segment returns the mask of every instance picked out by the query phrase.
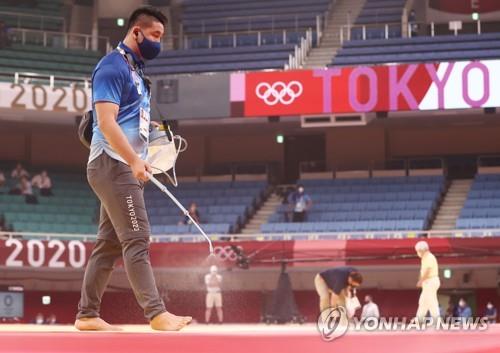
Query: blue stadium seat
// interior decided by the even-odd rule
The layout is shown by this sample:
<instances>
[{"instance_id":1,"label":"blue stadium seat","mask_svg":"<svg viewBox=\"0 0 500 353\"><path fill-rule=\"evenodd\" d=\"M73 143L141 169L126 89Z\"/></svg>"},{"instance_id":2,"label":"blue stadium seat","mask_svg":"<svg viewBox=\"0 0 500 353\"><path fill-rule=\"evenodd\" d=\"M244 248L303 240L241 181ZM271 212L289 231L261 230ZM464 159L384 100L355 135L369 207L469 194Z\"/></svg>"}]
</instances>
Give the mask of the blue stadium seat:
<instances>
[{"instance_id":1,"label":"blue stadium seat","mask_svg":"<svg viewBox=\"0 0 500 353\"><path fill-rule=\"evenodd\" d=\"M469 35L426 37L385 39L385 27L367 29L367 40L356 40L361 38L361 28L354 28L352 35L354 40L344 43L343 47L338 53L333 63L337 65L349 65L372 64L388 62L411 62L434 61L477 59L494 58L500 54L499 33L475 35Z\"/></svg>"},{"instance_id":2,"label":"blue stadium seat","mask_svg":"<svg viewBox=\"0 0 500 353\"><path fill-rule=\"evenodd\" d=\"M172 51L168 51L159 55L157 59L151 61L147 69L147 74L189 73L241 70L254 70L270 68L283 68L294 48L294 44L232 47L229 43L233 38L221 38L218 42L220 47L209 49L191 49Z\"/></svg>"},{"instance_id":3,"label":"blue stadium seat","mask_svg":"<svg viewBox=\"0 0 500 353\"><path fill-rule=\"evenodd\" d=\"M444 188L444 178L441 176L433 177L415 177L327 180L306 180L298 182L305 185L306 191L313 200L313 207L309 213L307 222L302 225L283 223L284 213L289 211L288 205L279 206L276 213L270 216L268 225L263 225L263 232L270 230L292 232L302 231L327 232L348 232L408 230L423 230L429 225L431 216Z\"/></svg>"}]
</instances>

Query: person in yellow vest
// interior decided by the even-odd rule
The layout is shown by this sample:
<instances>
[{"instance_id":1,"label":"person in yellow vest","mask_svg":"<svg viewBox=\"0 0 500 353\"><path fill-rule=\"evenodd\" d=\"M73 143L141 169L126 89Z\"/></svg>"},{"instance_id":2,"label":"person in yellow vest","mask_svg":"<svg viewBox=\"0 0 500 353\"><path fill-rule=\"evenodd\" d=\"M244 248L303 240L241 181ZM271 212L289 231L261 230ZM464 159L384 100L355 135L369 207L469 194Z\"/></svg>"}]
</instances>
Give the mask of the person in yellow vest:
<instances>
[{"instance_id":1,"label":"person in yellow vest","mask_svg":"<svg viewBox=\"0 0 500 353\"><path fill-rule=\"evenodd\" d=\"M419 279L417 283L417 287L422 288L419 300L416 316L420 321L423 321L429 311L431 316L435 320L440 316L439 305L437 296L437 292L440 286L440 282L438 268L438 263L436 258L430 251L428 243L424 241L419 241L415 246L415 250L421 261L421 266Z\"/></svg>"}]
</instances>

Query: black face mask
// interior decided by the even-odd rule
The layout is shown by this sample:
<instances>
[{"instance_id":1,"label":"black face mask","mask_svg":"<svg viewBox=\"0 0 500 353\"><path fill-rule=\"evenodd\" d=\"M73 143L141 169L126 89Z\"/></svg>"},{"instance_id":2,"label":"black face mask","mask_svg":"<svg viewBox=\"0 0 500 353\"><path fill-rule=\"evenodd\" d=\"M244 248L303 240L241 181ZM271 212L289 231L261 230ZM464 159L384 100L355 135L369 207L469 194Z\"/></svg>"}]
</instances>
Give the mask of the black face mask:
<instances>
[{"instance_id":1,"label":"black face mask","mask_svg":"<svg viewBox=\"0 0 500 353\"><path fill-rule=\"evenodd\" d=\"M141 30L140 34L141 33L143 38L142 42L138 43L138 47L142 57L147 60L151 60L155 58L160 52L161 50L161 46L160 42L158 42L152 41L147 38Z\"/></svg>"}]
</instances>

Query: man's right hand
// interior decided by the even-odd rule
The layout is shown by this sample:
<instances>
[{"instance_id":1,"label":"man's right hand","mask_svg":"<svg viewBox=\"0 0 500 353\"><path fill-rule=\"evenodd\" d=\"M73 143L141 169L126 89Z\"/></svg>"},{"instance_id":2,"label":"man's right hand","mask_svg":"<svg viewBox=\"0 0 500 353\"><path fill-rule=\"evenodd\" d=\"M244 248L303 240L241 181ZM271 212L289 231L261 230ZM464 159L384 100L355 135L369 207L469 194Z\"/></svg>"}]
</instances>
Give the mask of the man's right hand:
<instances>
[{"instance_id":1,"label":"man's right hand","mask_svg":"<svg viewBox=\"0 0 500 353\"><path fill-rule=\"evenodd\" d=\"M141 181L145 182L149 180L149 178L146 172L152 173L151 172L152 170L150 164L146 161L143 160L139 158L138 158L133 161L130 166L132 170L134 177Z\"/></svg>"}]
</instances>

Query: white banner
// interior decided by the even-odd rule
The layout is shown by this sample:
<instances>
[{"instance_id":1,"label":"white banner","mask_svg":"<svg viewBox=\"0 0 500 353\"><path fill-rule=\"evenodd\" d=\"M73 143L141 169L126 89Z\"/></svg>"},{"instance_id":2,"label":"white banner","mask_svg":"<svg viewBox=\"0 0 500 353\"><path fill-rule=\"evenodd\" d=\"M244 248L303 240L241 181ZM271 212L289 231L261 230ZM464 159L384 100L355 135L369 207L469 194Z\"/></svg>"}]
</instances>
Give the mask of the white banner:
<instances>
[{"instance_id":1,"label":"white banner","mask_svg":"<svg viewBox=\"0 0 500 353\"><path fill-rule=\"evenodd\" d=\"M4 83L0 83L0 108L4 108L18 110L31 110L53 112L66 112L82 114L91 108L91 89L79 87L57 87L51 88L47 85Z\"/></svg>"}]
</instances>

